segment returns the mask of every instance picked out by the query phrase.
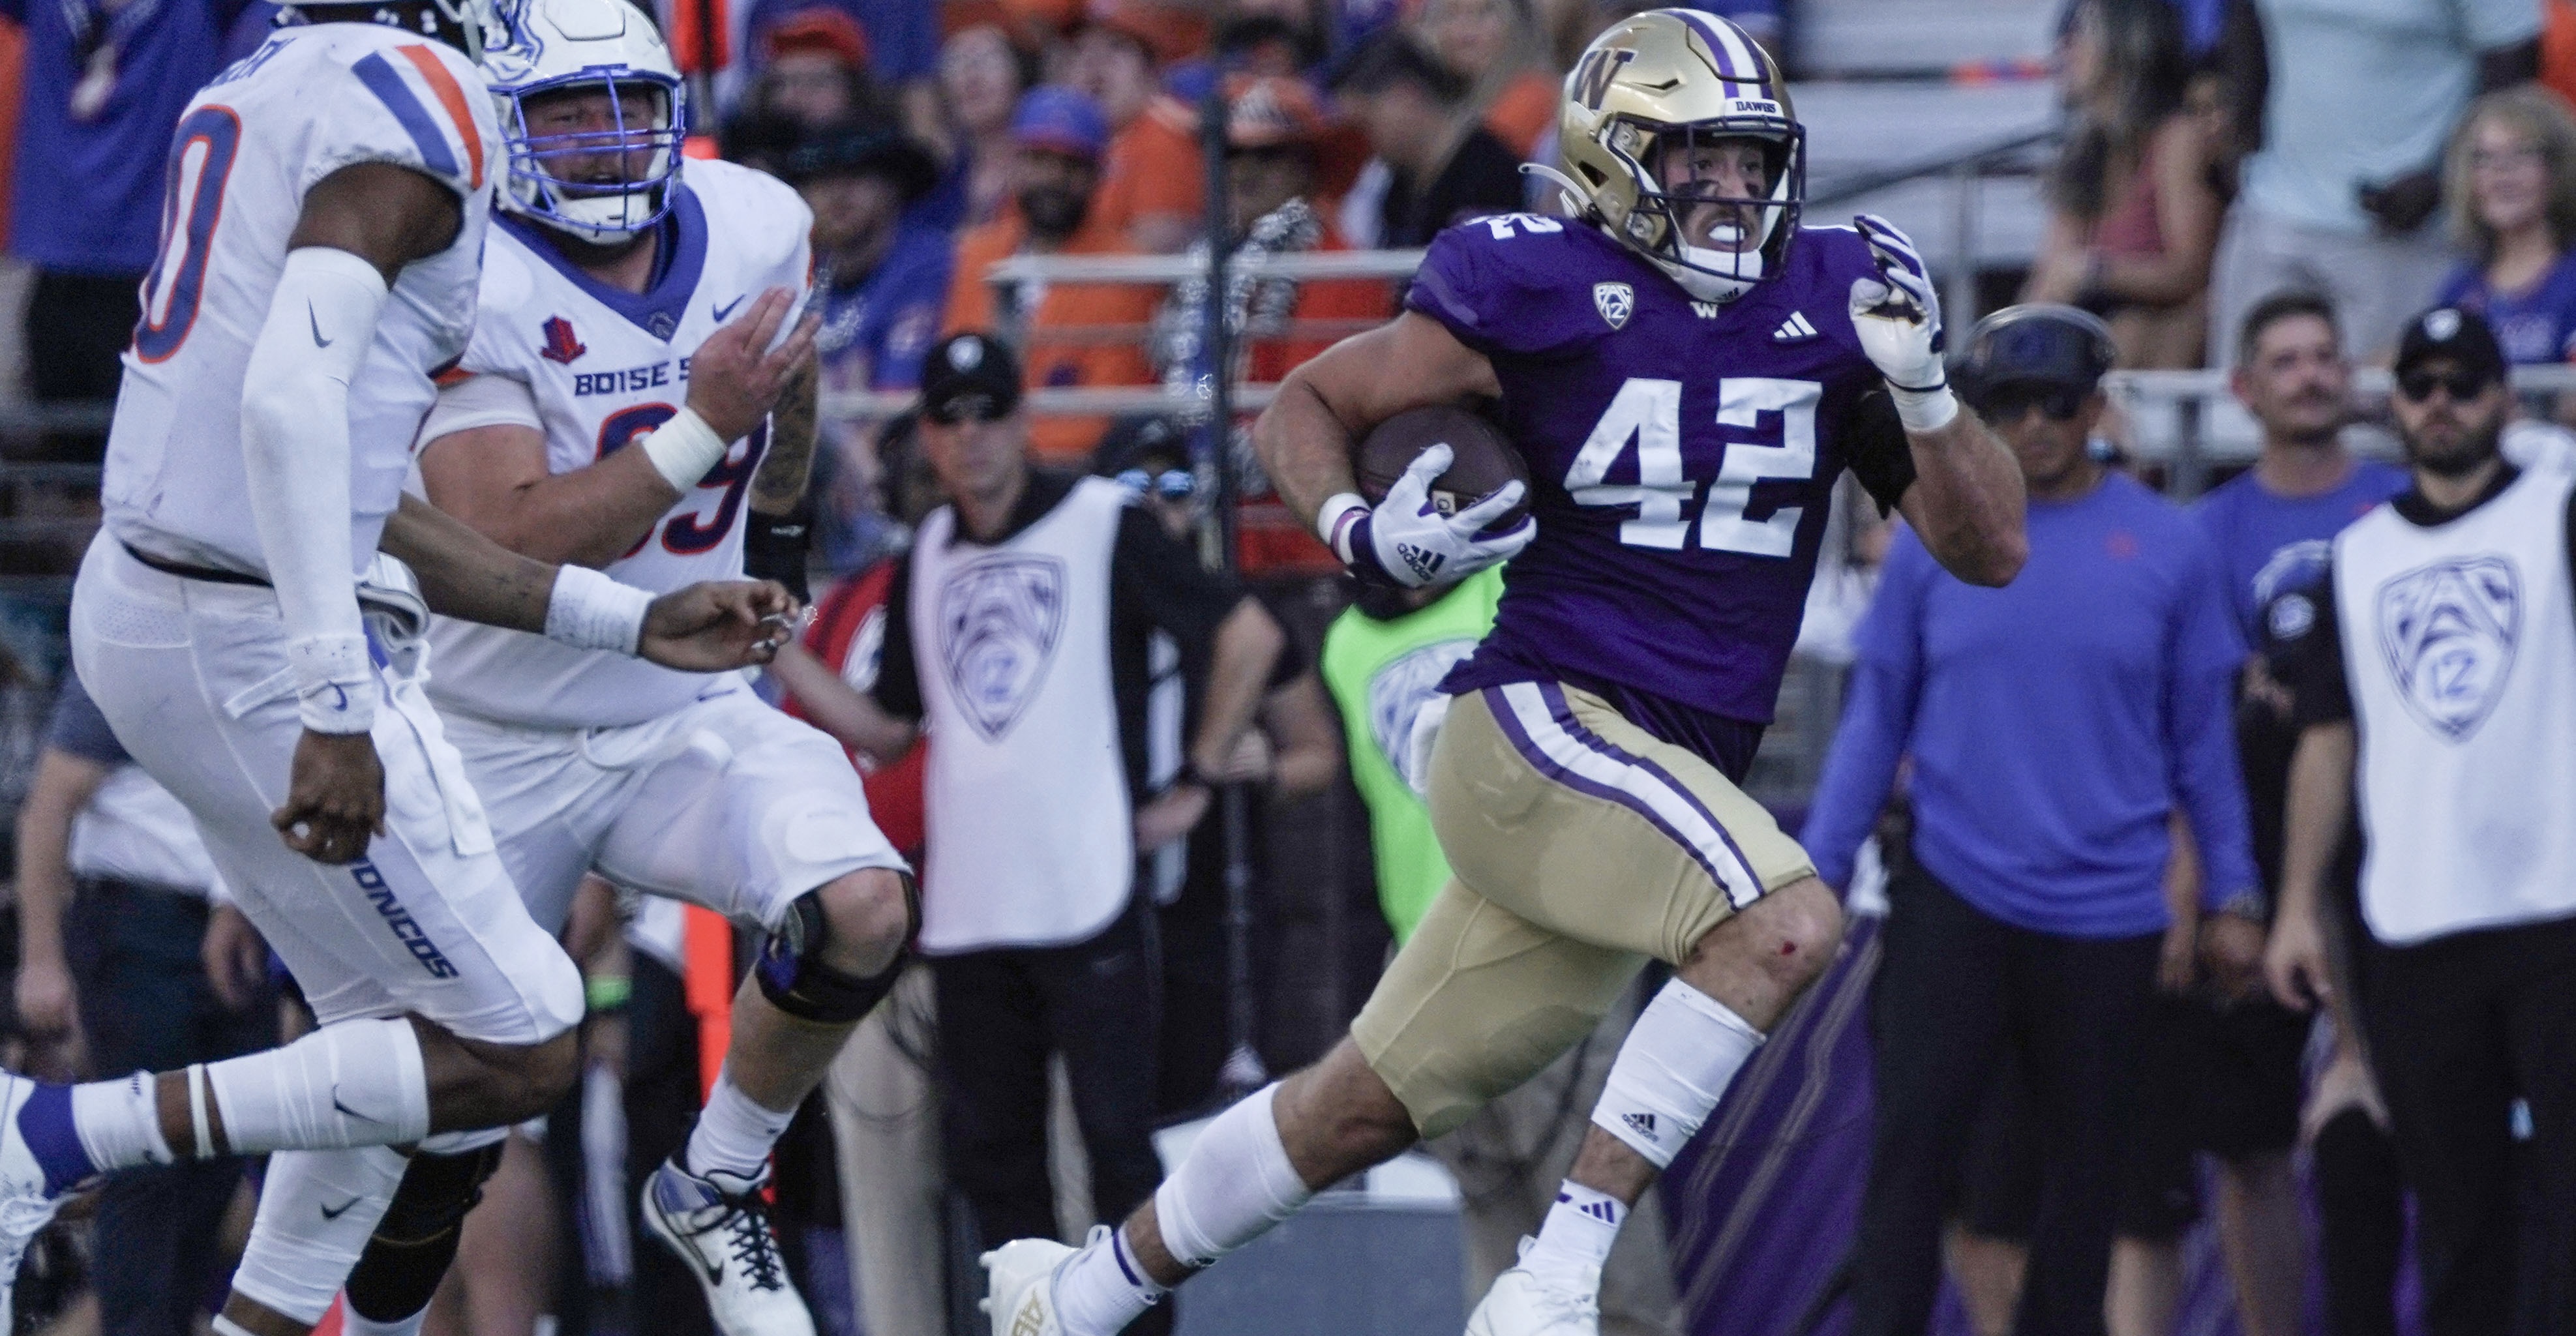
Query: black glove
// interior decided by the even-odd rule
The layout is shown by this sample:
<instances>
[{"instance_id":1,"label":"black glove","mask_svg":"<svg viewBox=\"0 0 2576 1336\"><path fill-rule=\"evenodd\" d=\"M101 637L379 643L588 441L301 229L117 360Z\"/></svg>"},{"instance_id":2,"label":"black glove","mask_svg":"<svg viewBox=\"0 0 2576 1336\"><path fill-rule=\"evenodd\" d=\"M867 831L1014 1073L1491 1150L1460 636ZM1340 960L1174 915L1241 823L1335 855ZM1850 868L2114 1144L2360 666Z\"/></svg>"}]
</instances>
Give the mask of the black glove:
<instances>
[{"instance_id":1,"label":"black glove","mask_svg":"<svg viewBox=\"0 0 2576 1336\"><path fill-rule=\"evenodd\" d=\"M801 603L810 602L808 564L814 508L810 493L785 515L773 515L754 510L748 511L744 553L745 574L750 578L776 580Z\"/></svg>"}]
</instances>

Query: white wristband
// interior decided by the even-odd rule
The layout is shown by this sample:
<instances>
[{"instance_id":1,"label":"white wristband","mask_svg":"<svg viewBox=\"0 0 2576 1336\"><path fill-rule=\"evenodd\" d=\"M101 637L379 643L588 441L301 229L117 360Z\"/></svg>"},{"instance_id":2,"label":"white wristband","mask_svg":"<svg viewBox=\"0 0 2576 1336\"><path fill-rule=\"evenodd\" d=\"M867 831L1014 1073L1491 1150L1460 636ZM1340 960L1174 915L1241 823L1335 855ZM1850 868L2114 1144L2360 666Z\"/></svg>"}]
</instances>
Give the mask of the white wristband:
<instances>
[{"instance_id":1,"label":"white wristband","mask_svg":"<svg viewBox=\"0 0 2576 1336\"><path fill-rule=\"evenodd\" d=\"M1940 430L1951 423L1959 411L1959 402L1947 383L1925 390L1908 389L1889 383L1888 390L1903 427L1910 432L1926 433Z\"/></svg>"},{"instance_id":2,"label":"white wristband","mask_svg":"<svg viewBox=\"0 0 2576 1336\"><path fill-rule=\"evenodd\" d=\"M548 638L580 649L611 650L632 656L638 648L645 614L654 597L646 591L624 584L588 567L566 565L558 567L548 609L544 633Z\"/></svg>"},{"instance_id":3,"label":"white wristband","mask_svg":"<svg viewBox=\"0 0 2576 1336\"><path fill-rule=\"evenodd\" d=\"M365 636L325 635L297 639L288 645L289 662L297 691L301 724L309 731L332 734L366 733L372 729L378 692Z\"/></svg>"},{"instance_id":4,"label":"white wristband","mask_svg":"<svg viewBox=\"0 0 2576 1336\"><path fill-rule=\"evenodd\" d=\"M683 496L692 490L727 453L730 445L716 435L714 429L692 410L683 405L674 416L637 443L666 482Z\"/></svg>"},{"instance_id":5,"label":"white wristband","mask_svg":"<svg viewBox=\"0 0 2576 1336\"><path fill-rule=\"evenodd\" d=\"M1330 496L1318 509L1317 534L1346 566L1353 560L1349 541L1356 519L1373 510L1364 499L1355 493L1345 492Z\"/></svg>"}]
</instances>

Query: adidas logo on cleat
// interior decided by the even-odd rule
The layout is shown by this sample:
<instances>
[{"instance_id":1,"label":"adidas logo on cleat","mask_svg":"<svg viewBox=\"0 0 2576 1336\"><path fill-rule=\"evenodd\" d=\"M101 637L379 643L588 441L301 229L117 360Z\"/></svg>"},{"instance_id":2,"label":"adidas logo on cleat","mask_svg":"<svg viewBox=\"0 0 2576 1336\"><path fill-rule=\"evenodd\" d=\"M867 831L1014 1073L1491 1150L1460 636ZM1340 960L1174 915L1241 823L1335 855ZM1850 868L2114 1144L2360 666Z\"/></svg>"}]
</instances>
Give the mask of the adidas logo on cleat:
<instances>
[{"instance_id":1,"label":"adidas logo on cleat","mask_svg":"<svg viewBox=\"0 0 2576 1336\"><path fill-rule=\"evenodd\" d=\"M1772 336L1775 342L1799 341L1819 336L1819 331L1799 312L1794 312L1775 330Z\"/></svg>"}]
</instances>

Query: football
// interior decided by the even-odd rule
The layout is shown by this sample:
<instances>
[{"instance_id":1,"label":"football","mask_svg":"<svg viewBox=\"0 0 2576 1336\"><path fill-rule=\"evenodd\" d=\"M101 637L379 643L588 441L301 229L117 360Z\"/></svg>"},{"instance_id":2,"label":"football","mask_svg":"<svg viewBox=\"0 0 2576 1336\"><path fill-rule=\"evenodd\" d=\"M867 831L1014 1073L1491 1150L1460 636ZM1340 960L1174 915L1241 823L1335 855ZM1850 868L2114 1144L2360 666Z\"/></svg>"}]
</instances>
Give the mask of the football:
<instances>
[{"instance_id":1,"label":"football","mask_svg":"<svg viewBox=\"0 0 2576 1336\"><path fill-rule=\"evenodd\" d=\"M1523 458L1488 420L1462 407L1440 405L1408 410L1377 425L1357 448L1354 465L1363 498L1373 505L1381 501L1409 464L1426 449L1445 442L1453 450L1452 466L1433 482L1429 499L1442 514L1456 514L1513 480L1529 482ZM1529 513L1531 503L1525 490L1522 500L1485 529L1490 533L1511 527Z\"/></svg>"}]
</instances>

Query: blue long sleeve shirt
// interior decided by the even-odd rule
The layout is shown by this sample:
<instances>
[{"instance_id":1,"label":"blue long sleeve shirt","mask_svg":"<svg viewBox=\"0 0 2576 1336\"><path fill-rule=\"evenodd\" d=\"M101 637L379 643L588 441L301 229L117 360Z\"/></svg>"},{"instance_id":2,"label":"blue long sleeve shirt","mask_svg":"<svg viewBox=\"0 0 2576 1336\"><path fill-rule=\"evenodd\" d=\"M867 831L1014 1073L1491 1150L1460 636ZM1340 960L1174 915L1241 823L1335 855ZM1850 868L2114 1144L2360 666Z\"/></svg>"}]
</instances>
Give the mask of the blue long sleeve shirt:
<instances>
[{"instance_id":1,"label":"blue long sleeve shirt","mask_svg":"<svg viewBox=\"0 0 2576 1336\"><path fill-rule=\"evenodd\" d=\"M2083 498L2028 506L2029 563L2004 589L1974 588L1945 573L1911 532L1897 538L1874 602L1862 625L1844 712L1802 841L1827 882L1841 887L1906 754L1913 757L1914 855L1926 870L1983 913L2031 931L2094 939L2160 932L2169 919L2161 884L2170 853L2169 814L2184 811L2200 850L2204 903L2212 908L2256 884L2232 721L2233 676L2247 654L2207 539L2181 510L2116 472Z\"/></svg>"}]
</instances>

